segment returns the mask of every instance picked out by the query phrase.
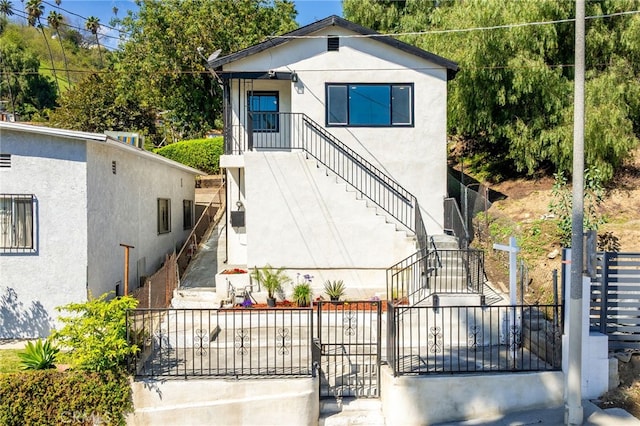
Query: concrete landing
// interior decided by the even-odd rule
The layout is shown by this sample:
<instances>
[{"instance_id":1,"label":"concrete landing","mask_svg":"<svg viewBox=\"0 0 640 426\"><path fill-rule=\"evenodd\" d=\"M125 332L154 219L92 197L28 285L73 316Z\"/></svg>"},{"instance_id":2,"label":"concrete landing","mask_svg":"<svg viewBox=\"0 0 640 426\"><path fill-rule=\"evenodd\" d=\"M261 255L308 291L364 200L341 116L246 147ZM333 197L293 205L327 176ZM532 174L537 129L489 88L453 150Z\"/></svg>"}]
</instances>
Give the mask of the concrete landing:
<instances>
[{"instance_id":1,"label":"concrete landing","mask_svg":"<svg viewBox=\"0 0 640 426\"><path fill-rule=\"evenodd\" d=\"M339 402L334 399L325 399L320 401L320 416L318 422L319 426L365 425L386 425L385 420L382 410L382 405L380 399L367 399L345 398Z\"/></svg>"}]
</instances>

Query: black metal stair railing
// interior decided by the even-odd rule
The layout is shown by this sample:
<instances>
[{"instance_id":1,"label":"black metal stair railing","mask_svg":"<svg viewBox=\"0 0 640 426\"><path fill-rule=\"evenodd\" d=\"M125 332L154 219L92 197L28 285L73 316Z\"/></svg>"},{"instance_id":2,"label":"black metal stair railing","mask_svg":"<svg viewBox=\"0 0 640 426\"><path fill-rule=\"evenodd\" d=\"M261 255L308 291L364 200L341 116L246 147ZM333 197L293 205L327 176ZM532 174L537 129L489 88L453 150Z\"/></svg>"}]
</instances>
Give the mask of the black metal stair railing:
<instances>
[{"instance_id":1,"label":"black metal stair railing","mask_svg":"<svg viewBox=\"0 0 640 426\"><path fill-rule=\"evenodd\" d=\"M309 117L302 113L249 112L247 120L248 150L301 150L337 176L364 197L372 202L401 225L415 234L419 247L426 247L427 236L416 197L389 176L338 139Z\"/></svg>"}]
</instances>

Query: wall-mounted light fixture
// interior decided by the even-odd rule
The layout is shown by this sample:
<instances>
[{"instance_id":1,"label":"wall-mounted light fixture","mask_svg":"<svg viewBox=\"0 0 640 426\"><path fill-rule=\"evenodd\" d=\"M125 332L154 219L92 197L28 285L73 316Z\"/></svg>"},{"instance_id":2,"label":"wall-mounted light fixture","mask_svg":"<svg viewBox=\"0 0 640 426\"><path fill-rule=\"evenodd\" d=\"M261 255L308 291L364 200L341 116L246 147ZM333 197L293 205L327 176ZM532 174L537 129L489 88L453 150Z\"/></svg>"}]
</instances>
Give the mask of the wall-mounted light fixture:
<instances>
[{"instance_id":1,"label":"wall-mounted light fixture","mask_svg":"<svg viewBox=\"0 0 640 426\"><path fill-rule=\"evenodd\" d=\"M239 211L243 206L243 205L242 201L238 200L237 202L236 200L236 206Z\"/></svg>"},{"instance_id":2,"label":"wall-mounted light fixture","mask_svg":"<svg viewBox=\"0 0 640 426\"><path fill-rule=\"evenodd\" d=\"M292 72L291 75L291 80L293 83L297 83L298 81L298 74L296 72Z\"/></svg>"}]
</instances>

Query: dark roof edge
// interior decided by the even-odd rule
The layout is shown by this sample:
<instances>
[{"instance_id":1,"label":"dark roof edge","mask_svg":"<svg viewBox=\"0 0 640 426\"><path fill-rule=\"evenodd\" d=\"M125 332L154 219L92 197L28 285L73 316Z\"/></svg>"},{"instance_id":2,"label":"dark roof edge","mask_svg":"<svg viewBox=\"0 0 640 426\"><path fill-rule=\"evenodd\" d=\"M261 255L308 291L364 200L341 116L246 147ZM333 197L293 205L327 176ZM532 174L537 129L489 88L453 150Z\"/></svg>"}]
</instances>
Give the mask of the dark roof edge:
<instances>
[{"instance_id":1,"label":"dark roof edge","mask_svg":"<svg viewBox=\"0 0 640 426\"><path fill-rule=\"evenodd\" d=\"M413 55L430 61L447 69L447 79L450 80L454 78L458 70L457 63L407 43L401 41L389 36L381 35L372 38L372 39ZM380 33L335 15L328 17L282 35L287 37L298 36L305 36L331 26L338 26L362 35L378 35ZM209 62L208 66L213 69L218 69L224 65L258 53L270 48L283 44L291 40L290 38L276 37L267 40L234 53L221 57Z\"/></svg>"}]
</instances>

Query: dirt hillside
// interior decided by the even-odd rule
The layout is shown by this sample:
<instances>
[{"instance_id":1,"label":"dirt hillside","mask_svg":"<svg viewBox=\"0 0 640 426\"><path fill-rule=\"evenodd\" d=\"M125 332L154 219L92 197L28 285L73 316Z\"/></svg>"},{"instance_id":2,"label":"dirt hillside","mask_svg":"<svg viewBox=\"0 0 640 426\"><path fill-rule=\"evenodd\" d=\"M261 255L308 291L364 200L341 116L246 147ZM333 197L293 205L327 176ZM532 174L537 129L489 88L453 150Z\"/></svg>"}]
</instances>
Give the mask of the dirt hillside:
<instances>
[{"instance_id":1,"label":"dirt hillside","mask_svg":"<svg viewBox=\"0 0 640 426\"><path fill-rule=\"evenodd\" d=\"M552 200L553 179L548 177L535 180L518 179L491 185L490 189L502 195L503 199L495 200L485 216L481 216L475 221L476 231L476 245L487 250L487 272L491 281L504 288L508 286L508 272L505 255L491 249L493 242L507 243L509 235L516 235L522 241L523 251L522 255L528 268L528 285L527 298L529 302L551 302L552 270L561 268L560 255L554 255L562 249L557 236L557 218L550 216L549 205ZM640 148L611 182L599 213L605 217L606 223L600 226L598 233L612 232L619 242L621 252L640 252Z\"/></svg>"}]
</instances>

